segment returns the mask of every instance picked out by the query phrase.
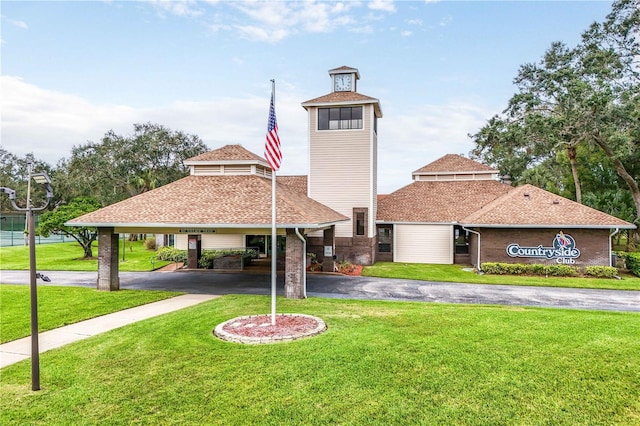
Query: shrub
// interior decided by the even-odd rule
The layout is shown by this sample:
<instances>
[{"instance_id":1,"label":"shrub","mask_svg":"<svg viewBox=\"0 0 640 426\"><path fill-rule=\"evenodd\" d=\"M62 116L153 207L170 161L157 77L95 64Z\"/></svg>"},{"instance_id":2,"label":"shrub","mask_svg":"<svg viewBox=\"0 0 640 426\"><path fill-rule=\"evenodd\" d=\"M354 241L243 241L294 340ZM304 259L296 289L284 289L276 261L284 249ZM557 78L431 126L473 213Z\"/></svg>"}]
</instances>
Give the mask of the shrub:
<instances>
[{"instance_id":1,"label":"shrub","mask_svg":"<svg viewBox=\"0 0 640 426\"><path fill-rule=\"evenodd\" d=\"M156 241L155 237L149 237L144 240L144 245L147 250L156 250Z\"/></svg>"},{"instance_id":2,"label":"shrub","mask_svg":"<svg viewBox=\"0 0 640 426\"><path fill-rule=\"evenodd\" d=\"M251 249L246 250L244 249L222 249L218 250L203 250L201 256L199 263L199 268L209 269L213 269L215 260L223 257L232 256L241 256L243 264L245 265L251 262L251 260L258 257L258 251Z\"/></svg>"},{"instance_id":3,"label":"shrub","mask_svg":"<svg viewBox=\"0 0 640 426\"><path fill-rule=\"evenodd\" d=\"M559 264L557 265L552 265L548 267L548 271L549 275L561 277L564 276L574 276L578 275L578 270L574 267L567 265L563 265Z\"/></svg>"},{"instance_id":4,"label":"shrub","mask_svg":"<svg viewBox=\"0 0 640 426\"><path fill-rule=\"evenodd\" d=\"M617 268L608 266L587 266L584 271L585 275L594 277L599 278L614 278L617 276L618 272Z\"/></svg>"},{"instance_id":5,"label":"shrub","mask_svg":"<svg viewBox=\"0 0 640 426\"><path fill-rule=\"evenodd\" d=\"M627 269L633 274L640 277L640 253L627 253L625 256L625 261Z\"/></svg>"},{"instance_id":6,"label":"shrub","mask_svg":"<svg viewBox=\"0 0 640 426\"><path fill-rule=\"evenodd\" d=\"M567 265L518 264L500 263L486 262L481 265L481 270L488 274L505 275L505 274L512 275L549 275L561 277L562 276L574 276L578 275L578 270L574 267Z\"/></svg>"},{"instance_id":7,"label":"shrub","mask_svg":"<svg viewBox=\"0 0 640 426\"><path fill-rule=\"evenodd\" d=\"M184 264L187 260L187 250L179 250L172 247L166 246L162 246L156 253L155 257L159 260L168 261L178 263L182 262Z\"/></svg>"}]
</instances>

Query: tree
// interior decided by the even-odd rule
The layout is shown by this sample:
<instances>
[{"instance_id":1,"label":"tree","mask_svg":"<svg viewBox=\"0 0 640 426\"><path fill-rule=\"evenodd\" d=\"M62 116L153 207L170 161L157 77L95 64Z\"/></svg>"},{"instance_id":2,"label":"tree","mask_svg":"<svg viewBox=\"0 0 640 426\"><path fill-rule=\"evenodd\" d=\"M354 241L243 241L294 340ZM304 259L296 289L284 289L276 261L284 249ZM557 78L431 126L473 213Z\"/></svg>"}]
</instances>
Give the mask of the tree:
<instances>
[{"instance_id":1,"label":"tree","mask_svg":"<svg viewBox=\"0 0 640 426\"><path fill-rule=\"evenodd\" d=\"M47 238L50 234L63 235L74 239L82 246L84 253L84 258L93 258L92 244L97 238L97 228L89 227L71 227L65 226L66 222L82 215L99 209L102 205L96 200L89 197L80 197L73 200L69 203L58 206L55 210L46 212L40 216L38 227L36 229L36 233Z\"/></svg>"},{"instance_id":2,"label":"tree","mask_svg":"<svg viewBox=\"0 0 640 426\"><path fill-rule=\"evenodd\" d=\"M134 124L134 133L130 136L120 136L112 130L107 132L99 143L90 142L84 145L73 147L71 158L60 161L58 179L62 192L71 197L92 195L104 205L111 204L182 178L188 174L188 168L182 163L187 159L205 152L207 147L198 136L186 134L180 131L172 131L158 124L144 123L146 124Z\"/></svg>"},{"instance_id":3,"label":"tree","mask_svg":"<svg viewBox=\"0 0 640 426\"><path fill-rule=\"evenodd\" d=\"M518 184L528 176L544 176L558 164L567 164L570 171L574 195L577 201L582 202L582 178L579 171L594 167L592 161L599 160L600 166L615 170L621 181L616 181L618 191L627 188L635 205L635 221L640 223L640 198L638 166L640 143L639 117L640 111L640 83L638 63L640 56L640 0L619 0L614 3L612 10L603 23L595 23L583 33L581 43L572 49L559 42L553 43L538 63L522 65L514 81L518 91L511 99L503 114L493 117L473 138L475 145L472 156L499 167L501 171L507 170ZM544 173L541 169L535 174L529 171L536 168L549 168ZM604 155L593 157L594 148ZM603 185L601 193L606 192Z\"/></svg>"},{"instance_id":4,"label":"tree","mask_svg":"<svg viewBox=\"0 0 640 426\"><path fill-rule=\"evenodd\" d=\"M0 186L13 188L16 192L16 203L21 207L26 207L28 172L28 163L32 163L32 172L47 172L50 176L52 173L51 166L48 164L35 158L32 152L21 158L0 147ZM43 199L46 191L39 185L33 185L32 181L31 195L33 199ZM11 211L12 207L7 197L0 197L0 211Z\"/></svg>"}]
</instances>

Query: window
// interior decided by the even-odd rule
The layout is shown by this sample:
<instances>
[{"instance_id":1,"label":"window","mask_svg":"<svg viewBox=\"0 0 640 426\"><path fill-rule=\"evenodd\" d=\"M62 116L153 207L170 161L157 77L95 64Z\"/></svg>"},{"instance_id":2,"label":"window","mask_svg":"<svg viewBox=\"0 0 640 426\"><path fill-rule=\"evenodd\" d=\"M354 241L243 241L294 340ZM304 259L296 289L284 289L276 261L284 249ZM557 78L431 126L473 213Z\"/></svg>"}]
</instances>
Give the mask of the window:
<instances>
[{"instance_id":1,"label":"window","mask_svg":"<svg viewBox=\"0 0 640 426\"><path fill-rule=\"evenodd\" d=\"M353 208L353 233L354 237L362 237L367 235L368 220L367 222L368 208Z\"/></svg>"},{"instance_id":2,"label":"window","mask_svg":"<svg viewBox=\"0 0 640 426\"><path fill-rule=\"evenodd\" d=\"M392 253L392 226L382 226L378 228L378 253Z\"/></svg>"},{"instance_id":3,"label":"window","mask_svg":"<svg viewBox=\"0 0 640 426\"><path fill-rule=\"evenodd\" d=\"M356 215L356 235L360 236L365 235L365 216L364 212L357 212Z\"/></svg>"},{"instance_id":4,"label":"window","mask_svg":"<svg viewBox=\"0 0 640 426\"><path fill-rule=\"evenodd\" d=\"M358 106L356 107L318 108L318 130L331 130L354 129L363 129L363 122L362 117L363 113L362 106Z\"/></svg>"}]
</instances>

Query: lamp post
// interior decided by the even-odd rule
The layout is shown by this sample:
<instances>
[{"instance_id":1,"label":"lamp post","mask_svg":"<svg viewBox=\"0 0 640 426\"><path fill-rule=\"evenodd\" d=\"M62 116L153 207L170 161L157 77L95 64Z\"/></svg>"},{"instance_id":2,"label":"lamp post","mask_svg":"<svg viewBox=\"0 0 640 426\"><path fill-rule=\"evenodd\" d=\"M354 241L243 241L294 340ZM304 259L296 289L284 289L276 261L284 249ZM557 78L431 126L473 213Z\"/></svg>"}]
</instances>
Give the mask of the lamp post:
<instances>
[{"instance_id":1,"label":"lamp post","mask_svg":"<svg viewBox=\"0 0 640 426\"><path fill-rule=\"evenodd\" d=\"M30 294L31 316L31 343L32 387L33 391L40 390L39 346L38 341L38 321L37 298L37 278L41 278L44 281L50 281L49 278L36 272L35 233L35 227L34 212L44 210L48 205L53 196L53 192L50 179L45 172L32 174L29 167L29 178L27 200L27 206L23 208L18 207L15 201L15 190L5 187L0 187L0 192L7 194L11 203L13 208L18 211L26 211L28 218L27 225L29 241L30 273ZM30 191L31 187L30 182L32 178L35 182L43 185L46 190L46 203L42 206L37 208L33 208Z\"/></svg>"}]
</instances>

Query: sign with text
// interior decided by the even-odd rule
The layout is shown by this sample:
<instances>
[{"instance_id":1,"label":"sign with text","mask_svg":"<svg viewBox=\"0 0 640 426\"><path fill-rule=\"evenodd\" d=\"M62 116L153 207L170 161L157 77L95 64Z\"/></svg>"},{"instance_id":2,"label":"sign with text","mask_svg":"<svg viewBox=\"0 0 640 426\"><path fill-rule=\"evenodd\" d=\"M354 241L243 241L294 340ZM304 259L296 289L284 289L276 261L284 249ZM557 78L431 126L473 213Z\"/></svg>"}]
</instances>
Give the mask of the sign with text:
<instances>
[{"instance_id":1,"label":"sign with text","mask_svg":"<svg viewBox=\"0 0 640 426\"><path fill-rule=\"evenodd\" d=\"M197 234L216 233L216 229L211 229L191 228L184 228L178 230L178 233Z\"/></svg>"},{"instance_id":2,"label":"sign with text","mask_svg":"<svg viewBox=\"0 0 640 426\"><path fill-rule=\"evenodd\" d=\"M511 257L540 258L550 260L555 259L557 263L570 264L574 264L576 258L580 257L580 250L576 248L575 240L570 235L559 232L555 237L551 247L547 247L540 245L536 247L523 247L516 243L509 244L506 249L507 254Z\"/></svg>"}]
</instances>

